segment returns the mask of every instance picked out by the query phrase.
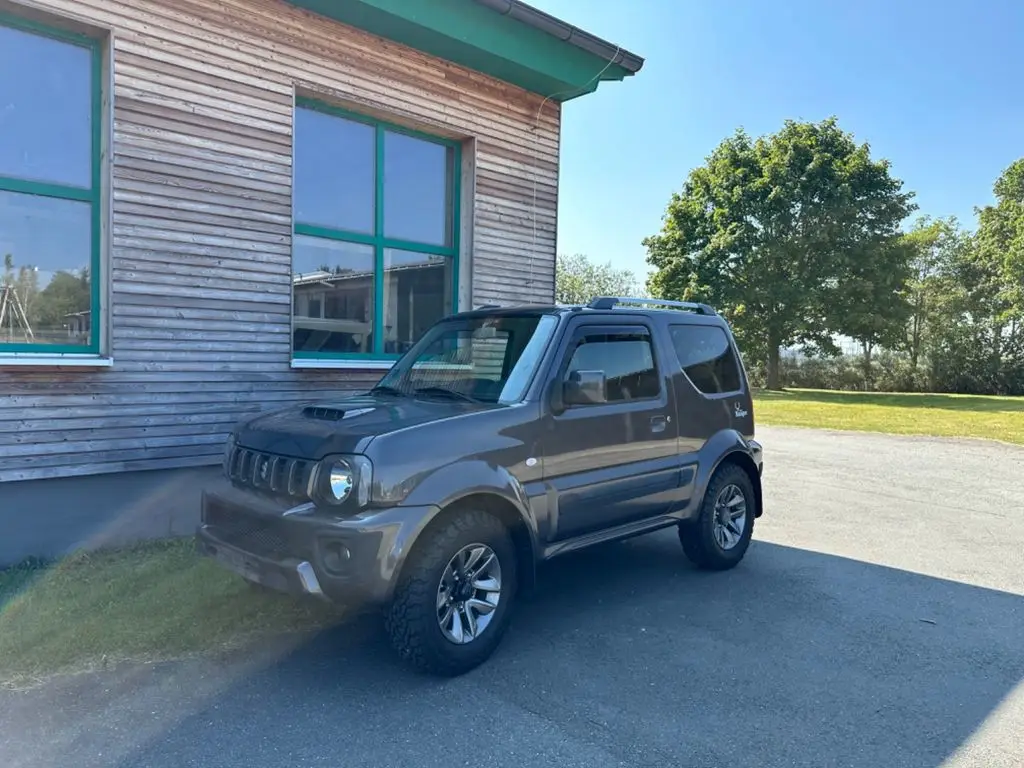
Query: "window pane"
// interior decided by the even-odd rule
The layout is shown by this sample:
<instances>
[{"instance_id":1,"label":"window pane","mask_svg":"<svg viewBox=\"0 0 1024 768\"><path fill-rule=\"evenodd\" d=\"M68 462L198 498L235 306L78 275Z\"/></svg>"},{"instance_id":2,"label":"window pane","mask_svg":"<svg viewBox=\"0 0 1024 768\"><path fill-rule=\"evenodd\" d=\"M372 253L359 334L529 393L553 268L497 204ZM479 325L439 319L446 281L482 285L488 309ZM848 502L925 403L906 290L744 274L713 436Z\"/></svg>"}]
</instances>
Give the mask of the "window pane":
<instances>
[{"instance_id":1,"label":"window pane","mask_svg":"<svg viewBox=\"0 0 1024 768\"><path fill-rule=\"evenodd\" d=\"M386 353L403 353L436 321L452 312L452 260L447 257L389 249L384 250L384 340Z\"/></svg>"},{"instance_id":2,"label":"window pane","mask_svg":"<svg viewBox=\"0 0 1024 768\"><path fill-rule=\"evenodd\" d=\"M9 28L0 26L0 175L35 181L59 183L88 188L91 184L91 52L88 48Z\"/></svg>"},{"instance_id":3,"label":"window pane","mask_svg":"<svg viewBox=\"0 0 1024 768\"><path fill-rule=\"evenodd\" d=\"M660 392L659 378L654 363L649 337L645 334L588 334L575 349L566 372L566 380L573 371L603 371L607 379L607 398L609 402L657 397Z\"/></svg>"},{"instance_id":4,"label":"window pane","mask_svg":"<svg viewBox=\"0 0 1024 768\"><path fill-rule=\"evenodd\" d=\"M296 235L293 240L293 350L299 352L368 353L373 351L372 337L374 282L374 252L371 246Z\"/></svg>"},{"instance_id":5,"label":"window pane","mask_svg":"<svg viewBox=\"0 0 1024 768\"><path fill-rule=\"evenodd\" d=\"M697 389L706 394L734 392L741 388L738 364L725 332L720 328L712 326L682 325L674 325L670 330L672 341L682 368Z\"/></svg>"},{"instance_id":6,"label":"window pane","mask_svg":"<svg viewBox=\"0 0 1024 768\"><path fill-rule=\"evenodd\" d=\"M0 290L0 343L77 345L88 346L90 342L91 318L91 206L86 203L0 191L0 253L3 259L2 286Z\"/></svg>"},{"instance_id":7,"label":"window pane","mask_svg":"<svg viewBox=\"0 0 1024 768\"><path fill-rule=\"evenodd\" d=\"M294 138L294 214L296 222L361 233L372 234L374 229L375 193L374 180L375 130L373 126L308 109L299 109L295 113Z\"/></svg>"},{"instance_id":8,"label":"window pane","mask_svg":"<svg viewBox=\"0 0 1024 768\"><path fill-rule=\"evenodd\" d=\"M384 147L384 235L389 238L447 247L452 246L451 227L451 213L453 150L447 146L397 133L385 132Z\"/></svg>"}]
</instances>

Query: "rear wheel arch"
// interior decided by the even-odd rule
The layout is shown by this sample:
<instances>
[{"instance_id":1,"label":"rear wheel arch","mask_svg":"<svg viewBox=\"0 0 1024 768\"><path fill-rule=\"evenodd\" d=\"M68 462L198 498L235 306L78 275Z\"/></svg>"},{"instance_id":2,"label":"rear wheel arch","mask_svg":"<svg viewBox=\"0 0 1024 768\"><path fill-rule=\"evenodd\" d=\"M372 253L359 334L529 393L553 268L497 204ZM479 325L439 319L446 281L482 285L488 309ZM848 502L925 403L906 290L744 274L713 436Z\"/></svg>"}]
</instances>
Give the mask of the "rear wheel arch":
<instances>
[{"instance_id":1,"label":"rear wheel arch","mask_svg":"<svg viewBox=\"0 0 1024 768\"><path fill-rule=\"evenodd\" d=\"M763 499L761 477L754 460L744 450L736 449L725 454L718 462L709 475L709 482L722 467L729 465L735 465L743 469L750 479L754 491L756 507L754 518L762 517L763 510Z\"/></svg>"},{"instance_id":2,"label":"rear wheel arch","mask_svg":"<svg viewBox=\"0 0 1024 768\"><path fill-rule=\"evenodd\" d=\"M751 541L757 509L751 509L751 501L757 506L757 485L752 479L749 466L744 466L744 458L753 463L741 450L729 454L720 461L711 472L695 517L679 525L678 535L687 558L700 569L718 571L730 569L738 565L744 558Z\"/></svg>"}]
</instances>

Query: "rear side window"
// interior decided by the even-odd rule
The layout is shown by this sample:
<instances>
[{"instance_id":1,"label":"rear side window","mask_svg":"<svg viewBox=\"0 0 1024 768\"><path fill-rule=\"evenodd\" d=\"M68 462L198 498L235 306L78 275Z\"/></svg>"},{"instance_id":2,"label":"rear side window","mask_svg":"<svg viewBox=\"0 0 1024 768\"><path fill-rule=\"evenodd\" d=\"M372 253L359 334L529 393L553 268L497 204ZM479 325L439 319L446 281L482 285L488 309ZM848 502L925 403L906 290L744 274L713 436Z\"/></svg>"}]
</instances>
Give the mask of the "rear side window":
<instances>
[{"instance_id":1,"label":"rear side window","mask_svg":"<svg viewBox=\"0 0 1024 768\"><path fill-rule=\"evenodd\" d=\"M670 330L671 339L682 369L697 389L704 394L718 394L741 390L739 365L727 336L722 328L715 326L691 325L671 325Z\"/></svg>"},{"instance_id":2,"label":"rear side window","mask_svg":"<svg viewBox=\"0 0 1024 768\"><path fill-rule=\"evenodd\" d=\"M590 332L580 339L573 352L565 375L566 379L573 371L594 370L603 371L607 378L607 394L609 402L653 398L660 395L660 379L655 366L650 338L647 333L608 333Z\"/></svg>"}]
</instances>

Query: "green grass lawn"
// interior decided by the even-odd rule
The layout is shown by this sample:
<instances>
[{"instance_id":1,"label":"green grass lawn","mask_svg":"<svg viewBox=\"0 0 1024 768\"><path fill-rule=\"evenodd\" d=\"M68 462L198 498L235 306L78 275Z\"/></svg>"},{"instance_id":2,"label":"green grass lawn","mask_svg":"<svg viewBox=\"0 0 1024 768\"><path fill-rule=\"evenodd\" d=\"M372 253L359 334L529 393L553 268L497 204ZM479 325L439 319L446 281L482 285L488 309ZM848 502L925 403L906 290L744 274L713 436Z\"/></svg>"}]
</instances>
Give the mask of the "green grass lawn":
<instances>
[{"instance_id":1,"label":"green grass lawn","mask_svg":"<svg viewBox=\"0 0 1024 768\"><path fill-rule=\"evenodd\" d=\"M262 593L248 587L243 580L196 554L191 540L174 540L147 544L124 550L73 556L48 568L17 568L0 572L0 681L8 684L125 661L151 661L235 648L261 637L313 630L338 622L341 611L321 603Z\"/></svg>"},{"instance_id":2,"label":"green grass lawn","mask_svg":"<svg viewBox=\"0 0 1024 768\"><path fill-rule=\"evenodd\" d=\"M938 436L984 438L1024 445L1024 398L956 395L867 393L814 390L787 390L782 392L764 391L755 394L755 418L761 424Z\"/></svg>"}]
</instances>

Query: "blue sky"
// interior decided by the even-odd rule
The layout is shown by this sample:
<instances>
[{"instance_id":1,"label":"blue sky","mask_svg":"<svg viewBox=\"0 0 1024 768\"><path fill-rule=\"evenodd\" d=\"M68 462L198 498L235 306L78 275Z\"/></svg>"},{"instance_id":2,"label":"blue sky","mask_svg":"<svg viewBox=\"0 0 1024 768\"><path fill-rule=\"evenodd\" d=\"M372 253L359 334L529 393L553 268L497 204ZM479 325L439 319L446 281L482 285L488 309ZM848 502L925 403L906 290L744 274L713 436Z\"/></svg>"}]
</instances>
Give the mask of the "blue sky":
<instances>
[{"instance_id":1,"label":"blue sky","mask_svg":"<svg viewBox=\"0 0 1024 768\"><path fill-rule=\"evenodd\" d=\"M920 212L937 216L954 215L973 227L973 206L991 202L991 185L1004 167L1024 154L1024 2L1009 0L938 0L932 4L914 0L736 0L730 3L694 0L532 0L534 5L646 58L642 71L623 83L606 83L594 94L567 103L564 108L559 216L559 253L580 253L646 274L642 237L657 231L670 194L724 137L741 125L754 135L776 131L787 117L817 121L834 113L843 128L871 145L874 156L890 159L894 173L916 192Z\"/></svg>"}]
</instances>

